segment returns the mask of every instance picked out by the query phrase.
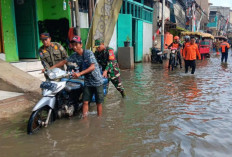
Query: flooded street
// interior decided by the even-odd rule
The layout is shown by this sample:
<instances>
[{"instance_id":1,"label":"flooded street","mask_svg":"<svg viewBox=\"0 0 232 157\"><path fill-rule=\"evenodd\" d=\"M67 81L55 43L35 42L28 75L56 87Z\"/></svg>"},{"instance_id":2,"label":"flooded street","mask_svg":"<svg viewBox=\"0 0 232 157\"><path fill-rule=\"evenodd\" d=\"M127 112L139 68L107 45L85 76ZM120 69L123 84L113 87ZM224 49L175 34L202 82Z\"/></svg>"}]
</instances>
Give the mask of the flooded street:
<instances>
[{"instance_id":1,"label":"flooded street","mask_svg":"<svg viewBox=\"0 0 232 157\"><path fill-rule=\"evenodd\" d=\"M0 123L0 157L29 157L34 156L39 157L43 156L60 157L68 157L85 156L89 157L132 156L178 156L182 157L193 156L199 157L218 156L231 156L232 152L232 57L230 51L228 64L221 64L220 57L213 53L211 54L211 58L197 62L197 68L194 75L184 73L184 69L177 68L172 71L167 70L167 61L163 65L157 64L136 64L135 70L127 71L122 71L122 78L127 94L127 99L121 99L120 95L112 85L103 105L103 118L97 118L96 113L96 107L92 105L90 114L88 120L82 120L77 116L71 119L64 119L55 121L50 127L42 129L39 133L31 136L26 134L26 129L27 121L30 115L30 111L25 112L15 116L12 120L3 119Z\"/></svg>"}]
</instances>

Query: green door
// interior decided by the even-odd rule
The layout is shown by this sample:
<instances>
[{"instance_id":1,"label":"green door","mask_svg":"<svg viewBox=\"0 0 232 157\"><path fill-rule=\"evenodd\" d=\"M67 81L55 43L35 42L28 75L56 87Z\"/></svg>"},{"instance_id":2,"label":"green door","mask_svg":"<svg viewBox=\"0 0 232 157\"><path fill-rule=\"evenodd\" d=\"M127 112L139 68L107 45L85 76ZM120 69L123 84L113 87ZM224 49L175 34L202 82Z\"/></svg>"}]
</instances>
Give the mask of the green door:
<instances>
[{"instance_id":1,"label":"green door","mask_svg":"<svg viewBox=\"0 0 232 157\"><path fill-rule=\"evenodd\" d=\"M16 24L17 38L18 46L19 58L36 58L36 43L37 43L35 35L36 34L35 25L35 19L36 21L35 14L35 4L34 0L15 0L15 12Z\"/></svg>"},{"instance_id":2,"label":"green door","mask_svg":"<svg viewBox=\"0 0 232 157\"><path fill-rule=\"evenodd\" d=\"M134 50L135 62L142 62L143 58L143 21L139 20L137 20L135 19L133 23L134 23L133 27L134 27L133 29L134 31L133 30L134 34L133 32L134 36L133 38Z\"/></svg>"},{"instance_id":3,"label":"green door","mask_svg":"<svg viewBox=\"0 0 232 157\"><path fill-rule=\"evenodd\" d=\"M119 14L118 20L117 31L118 32L117 35L117 43L118 47L124 47L124 41L126 41L127 37L127 35L130 39L132 39L132 15L130 14ZM132 46L132 40L131 40L130 41L130 46Z\"/></svg>"}]
</instances>

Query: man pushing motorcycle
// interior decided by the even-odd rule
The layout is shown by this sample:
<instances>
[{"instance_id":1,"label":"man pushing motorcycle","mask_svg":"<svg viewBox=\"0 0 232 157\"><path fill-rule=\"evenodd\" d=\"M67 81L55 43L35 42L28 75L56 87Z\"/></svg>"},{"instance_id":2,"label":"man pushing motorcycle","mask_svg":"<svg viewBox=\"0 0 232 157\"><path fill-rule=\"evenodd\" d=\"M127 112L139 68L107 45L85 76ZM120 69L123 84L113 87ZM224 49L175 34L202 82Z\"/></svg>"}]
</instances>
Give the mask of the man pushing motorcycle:
<instances>
[{"instance_id":1,"label":"man pushing motorcycle","mask_svg":"<svg viewBox=\"0 0 232 157\"><path fill-rule=\"evenodd\" d=\"M75 35L71 41L72 47L75 53L72 54L68 59L64 60L53 66L50 68L57 68L61 67L69 62L76 63L80 69L79 68L80 72L77 73L73 72L72 77L77 78L84 75L85 76L84 80L83 101L83 107L82 114L83 112L83 117L86 117L88 114L88 105L91 101L94 93L96 100L98 117L102 115L102 105L104 97L103 88L103 82L102 77L99 66L94 55L92 51L88 50L84 50L82 47L82 41L80 37Z\"/></svg>"},{"instance_id":2,"label":"man pushing motorcycle","mask_svg":"<svg viewBox=\"0 0 232 157\"><path fill-rule=\"evenodd\" d=\"M182 45L179 41L179 37L177 36L174 37L174 42L169 45L168 48L168 49L172 48L176 48L177 50L177 60L179 60L180 68L182 68L182 64L180 51L182 46ZM169 59L169 64L168 68L170 68L170 63L171 63Z\"/></svg>"}]
</instances>

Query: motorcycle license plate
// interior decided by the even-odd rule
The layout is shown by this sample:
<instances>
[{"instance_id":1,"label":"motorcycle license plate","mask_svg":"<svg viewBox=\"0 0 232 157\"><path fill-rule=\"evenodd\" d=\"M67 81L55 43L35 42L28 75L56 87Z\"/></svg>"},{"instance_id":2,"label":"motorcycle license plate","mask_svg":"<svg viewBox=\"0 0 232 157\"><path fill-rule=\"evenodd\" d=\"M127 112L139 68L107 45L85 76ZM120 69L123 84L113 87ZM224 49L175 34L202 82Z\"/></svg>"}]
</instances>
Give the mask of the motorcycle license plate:
<instances>
[{"instance_id":1,"label":"motorcycle license plate","mask_svg":"<svg viewBox=\"0 0 232 157\"><path fill-rule=\"evenodd\" d=\"M42 82L40 86L40 88L45 89L51 90L55 90L57 86L57 84L49 82Z\"/></svg>"}]
</instances>

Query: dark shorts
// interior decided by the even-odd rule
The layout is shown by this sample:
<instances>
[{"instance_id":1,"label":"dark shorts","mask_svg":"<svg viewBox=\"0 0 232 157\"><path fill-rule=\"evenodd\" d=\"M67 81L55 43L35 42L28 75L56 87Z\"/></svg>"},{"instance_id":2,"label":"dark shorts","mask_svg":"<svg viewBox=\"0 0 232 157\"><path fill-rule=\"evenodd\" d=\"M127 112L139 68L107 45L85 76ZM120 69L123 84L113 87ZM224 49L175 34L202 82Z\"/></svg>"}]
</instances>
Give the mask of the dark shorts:
<instances>
[{"instance_id":1,"label":"dark shorts","mask_svg":"<svg viewBox=\"0 0 232 157\"><path fill-rule=\"evenodd\" d=\"M83 101L86 101L91 102L92 100L93 94L95 94L95 99L97 104L103 103L104 99L103 86L103 85L95 87L90 87L86 86L84 87L83 96Z\"/></svg>"}]
</instances>

